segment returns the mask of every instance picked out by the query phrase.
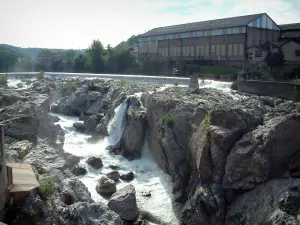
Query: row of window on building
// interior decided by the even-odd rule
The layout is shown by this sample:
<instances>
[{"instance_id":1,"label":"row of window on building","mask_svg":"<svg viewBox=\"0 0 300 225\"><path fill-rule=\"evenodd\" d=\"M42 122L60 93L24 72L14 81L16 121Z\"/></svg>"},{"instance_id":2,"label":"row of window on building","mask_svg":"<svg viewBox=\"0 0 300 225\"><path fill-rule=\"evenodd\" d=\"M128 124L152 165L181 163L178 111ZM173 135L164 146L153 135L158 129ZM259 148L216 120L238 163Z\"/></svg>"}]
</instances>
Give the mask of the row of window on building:
<instances>
[{"instance_id":1,"label":"row of window on building","mask_svg":"<svg viewBox=\"0 0 300 225\"><path fill-rule=\"evenodd\" d=\"M205 56L209 57L209 51L211 52L211 56L226 56L226 46L227 45L224 44L220 45L211 45L210 49L208 45L204 46L183 46L182 49L182 55L181 52L181 47L171 47L170 49L166 48L159 48L159 53L160 55L165 57L170 56ZM243 56L244 54L244 44L228 44L227 55L230 56Z\"/></svg>"},{"instance_id":2,"label":"row of window on building","mask_svg":"<svg viewBox=\"0 0 300 225\"><path fill-rule=\"evenodd\" d=\"M244 25L243 27L239 27L227 28L210 30L202 31L197 31L181 33L172 34L160 35L149 37L139 38L139 43L144 42L156 41L172 39L185 38L198 37L209 36L213 36L229 34L235 34L244 33L246 32L246 28Z\"/></svg>"}]
</instances>

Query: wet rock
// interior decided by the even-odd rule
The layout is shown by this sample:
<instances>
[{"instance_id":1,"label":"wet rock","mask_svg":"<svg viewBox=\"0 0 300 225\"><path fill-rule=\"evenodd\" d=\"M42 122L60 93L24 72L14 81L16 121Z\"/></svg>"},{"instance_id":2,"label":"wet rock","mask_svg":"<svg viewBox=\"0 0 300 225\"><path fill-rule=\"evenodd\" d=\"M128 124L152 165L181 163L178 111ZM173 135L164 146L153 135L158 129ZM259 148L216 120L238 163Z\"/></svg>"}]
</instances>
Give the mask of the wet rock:
<instances>
[{"instance_id":1,"label":"wet rock","mask_svg":"<svg viewBox=\"0 0 300 225\"><path fill-rule=\"evenodd\" d=\"M117 171L114 171L107 173L106 176L111 179L115 181L115 182L119 180L120 176L120 173Z\"/></svg>"},{"instance_id":2,"label":"wet rock","mask_svg":"<svg viewBox=\"0 0 300 225\"><path fill-rule=\"evenodd\" d=\"M93 116L89 116L84 119L84 127L85 127L87 132L90 133L94 133L96 128L99 121L99 118L95 115L91 115Z\"/></svg>"},{"instance_id":3,"label":"wet rock","mask_svg":"<svg viewBox=\"0 0 300 225\"><path fill-rule=\"evenodd\" d=\"M86 129L85 125L82 123L78 123L80 122L76 123L73 123L73 127L79 132L84 132Z\"/></svg>"},{"instance_id":4,"label":"wet rock","mask_svg":"<svg viewBox=\"0 0 300 225\"><path fill-rule=\"evenodd\" d=\"M97 187L96 185L96 190L98 194L102 195L107 196L111 195L116 192L116 183L112 180L105 176L102 176L98 182Z\"/></svg>"},{"instance_id":5,"label":"wet rock","mask_svg":"<svg viewBox=\"0 0 300 225\"><path fill-rule=\"evenodd\" d=\"M136 200L135 189L133 185L128 185L123 188L119 190L114 194L113 194L108 203L108 207L113 211L117 213L121 218L122 219L129 221L133 221L138 217L139 213L137 206Z\"/></svg>"},{"instance_id":6,"label":"wet rock","mask_svg":"<svg viewBox=\"0 0 300 225\"><path fill-rule=\"evenodd\" d=\"M148 99L150 95L149 93L142 93L141 98L141 100L143 107L147 108L145 107L147 107Z\"/></svg>"},{"instance_id":7,"label":"wet rock","mask_svg":"<svg viewBox=\"0 0 300 225\"><path fill-rule=\"evenodd\" d=\"M78 164L76 165L72 168L72 173L77 176L84 175L88 172L87 171L85 167L85 166Z\"/></svg>"},{"instance_id":8,"label":"wet rock","mask_svg":"<svg viewBox=\"0 0 300 225\"><path fill-rule=\"evenodd\" d=\"M93 157L95 156L91 157L87 160L87 164L91 166L96 169L99 169L103 167L103 163L101 159L102 158L97 157Z\"/></svg>"},{"instance_id":9,"label":"wet rock","mask_svg":"<svg viewBox=\"0 0 300 225\"><path fill-rule=\"evenodd\" d=\"M128 181L132 181L133 180L135 175L134 174L133 172L131 172L123 174L119 177L123 180Z\"/></svg>"},{"instance_id":10,"label":"wet rock","mask_svg":"<svg viewBox=\"0 0 300 225\"><path fill-rule=\"evenodd\" d=\"M81 202L79 201L92 203L94 202L92 198L91 199L91 195L87 188L79 179L75 178L67 178L61 182L60 188L64 199L69 203L73 202L72 204L76 202Z\"/></svg>"},{"instance_id":11,"label":"wet rock","mask_svg":"<svg viewBox=\"0 0 300 225\"><path fill-rule=\"evenodd\" d=\"M63 153L63 158L65 159L67 163L69 168L71 169L72 168L77 164L80 162L81 158L78 156L73 155L73 154L66 152Z\"/></svg>"},{"instance_id":12,"label":"wet rock","mask_svg":"<svg viewBox=\"0 0 300 225\"><path fill-rule=\"evenodd\" d=\"M290 215L295 216L299 213L300 205L300 187L298 186L294 186L296 187L290 187L287 192L285 192L279 200L278 205L280 209Z\"/></svg>"},{"instance_id":13,"label":"wet rock","mask_svg":"<svg viewBox=\"0 0 300 225\"><path fill-rule=\"evenodd\" d=\"M111 164L110 163L109 168L115 170L119 170L120 168L120 166Z\"/></svg>"},{"instance_id":14,"label":"wet rock","mask_svg":"<svg viewBox=\"0 0 300 225\"><path fill-rule=\"evenodd\" d=\"M143 197L151 197L151 192L149 191L143 191L142 194Z\"/></svg>"}]
</instances>

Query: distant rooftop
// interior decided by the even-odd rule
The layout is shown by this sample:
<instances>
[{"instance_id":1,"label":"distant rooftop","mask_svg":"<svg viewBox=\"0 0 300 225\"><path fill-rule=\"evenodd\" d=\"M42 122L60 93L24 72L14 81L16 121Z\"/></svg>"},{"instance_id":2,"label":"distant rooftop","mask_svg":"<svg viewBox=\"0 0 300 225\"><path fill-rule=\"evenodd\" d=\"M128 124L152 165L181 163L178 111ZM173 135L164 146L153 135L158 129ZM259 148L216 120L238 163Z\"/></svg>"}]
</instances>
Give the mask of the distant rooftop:
<instances>
[{"instance_id":1,"label":"distant rooftop","mask_svg":"<svg viewBox=\"0 0 300 225\"><path fill-rule=\"evenodd\" d=\"M178 33L189 32L194 31L209 30L216 29L233 27L244 26L248 24L256 19L261 16L265 14L266 13L262 13L258 14L242 16L227 18L212 20L199 22L189 23L177 25L162 27L155 28L143 34L142 36L150 36L167 34Z\"/></svg>"},{"instance_id":2,"label":"distant rooftop","mask_svg":"<svg viewBox=\"0 0 300 225\"><path fill-rule=\"evenodd\" d=\"M282 30L293 30L300 29L300 23L293 23L291 24L287 24L279 25Z\"/></svg>"}]
</instances>

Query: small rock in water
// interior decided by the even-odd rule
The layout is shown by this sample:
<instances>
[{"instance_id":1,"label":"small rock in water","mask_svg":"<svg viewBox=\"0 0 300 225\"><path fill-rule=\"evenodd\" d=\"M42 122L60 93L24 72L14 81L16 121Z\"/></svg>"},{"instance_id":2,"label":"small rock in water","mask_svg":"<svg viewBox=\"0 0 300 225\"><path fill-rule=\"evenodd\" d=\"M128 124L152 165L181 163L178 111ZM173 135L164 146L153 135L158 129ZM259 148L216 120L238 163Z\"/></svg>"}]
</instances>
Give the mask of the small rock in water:
<instances>
[{"instance_id":1,"label":"small rock in water","mask_svg":"<svg viewBox=\"0 0 300 225\"><path fill-rule=\"evenodd\" d=\"M143 197L151 197L151 192L149 191L143 191L142 194Z\"/></svg>"},{"instance_id":2,"label":"small rock in water","mask_svg":"<svg viewBox=\"0 0 300 225\"><path fill-rule=\"evenodd\" d=\"M117 171L113 171L108 173L107 172L106 176L111 179L115 181L118 181L120 177L120 173Z\"/></svg>"},{"instance_id":3,"label":"small rock in water","mask_svg":"<svg viewBox=\"0 0 300 225\"><path fill-rule=\"evenodd\" d=\"M108 178L109 177L103 176L102 176L98 182L97 187L96 185L96 190L98 194L103 195L105 196L110 195L116 192L116 184L113 180Z\"/></svg>"},{"instance_id":4,"label":"small rock in water","mask_svg":"<svg viewBox=\"0 0 300 225\"><path fill-rule=\"evenodd\" d=\"M111 164L110 163L109 168L110 168L114 170L119 170L120 168L120 166Z\"/></svg>"},{"instance_id":5,"label":"small rock in water","mask_svg":"<svg viewBox=\"0 0 300 225\"><path fill-rule=\"evenodd\" d=\"M85 167L83 166L85 165L76 164L78 165L75 165L72 169L72 173L77 176L83 175L87 173L87 171Z\"/></svg>"},{"instance_id":6,"label":"small rock in water","mask_svg":"<svg viewBox=\"0 0 300 225\"><path fill-rule=\"evenodd\" d=\"M85 130L86 129L84 124L82 123L73 123L73 127L77 130L75 131L84 132Z\"/></svg>"},{"instance_id":7,"label":"small rock in water","mask_svg":"<svg viewBox=\"0 0 300 225\"><path fill-rule=\"evenodd\" d=\"M134 178L134 173L132 172L130 172L128 173L123 174L119 177L123 180L128 181L132 181Z\"/></svg>"},{"instance_id":8,"label":"small rock in water","mask_svg":"<svg viewBox=\"0 0 300 225\"><path fill-rule=\"evenodd\" d=\"M94 157L95 156L91 157L87 160L87 164L91 166L96 169L99 169L103 167L103 163L101 159L102 158Z\"/></svg>"}]
</instances>

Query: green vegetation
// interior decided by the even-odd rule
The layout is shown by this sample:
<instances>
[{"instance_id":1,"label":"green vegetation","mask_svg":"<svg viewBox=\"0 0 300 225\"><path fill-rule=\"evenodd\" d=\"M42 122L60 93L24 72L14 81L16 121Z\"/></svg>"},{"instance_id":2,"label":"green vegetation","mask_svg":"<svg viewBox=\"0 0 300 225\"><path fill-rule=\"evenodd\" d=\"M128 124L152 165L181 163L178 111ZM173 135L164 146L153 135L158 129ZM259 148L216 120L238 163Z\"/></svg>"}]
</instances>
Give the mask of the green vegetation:
<instances>
[{"instance_id":1,"label":"green vegetation","mask_svg":"<svg viewBox=\"0 0 300 225\"><path fill-rule=\"evenodd\" d=\"M206 131L209 131L211 127L211 119L209 114L207 114L204 119L205 127Z\"/></svg>"},{"instance_id":2,"label":"green vegetation","mask_svg":"<svg viewBox=\"0 0 300 225\"><path fill-rule=\"evenodd\" d=\"M43 174L44 179L40 182L40 187L39 187L41 198L45 200L50 197L55 193L56 189L55 184L53 180L54 180L55 175L51 174Z\"/></svg>"},{"instance_id":3,"label":"green vegetation","mask_svg":"<svg viewBox=\"0 0 300 225\"><path fill-rule=\"evenodd\" d=\"M0 50L0 72L6 72L11 71L16 64L18 60L18 57L16 55L9 51L5 50Z\"/></svg>"},{"instance_id":4,"label":"green vegetation","mask_svg":"<svg viewBox=\"0 0 300 225\"><path fill-rule=\"evenodd\" d=\"M126 81L123 77L120 81L120 86L123 87L127 85L128 85L128 81Z\"/></svg>"},{"instance_id":5,"label":"green vegetation","mask_svg":"<svg viewBox=\"0 0 300 225\"><path fill-rule=\"evenodd\" d=\"M39 72L36 76L36 79L39 80L43 80L45 78L45 74L44 71Z\"/></svg>"},{"instance_id":6,"label":"green vegetation","mask_svg":"<svg viewBox=\"0 0 300 225\"><path fill-rule=\"evenodd\" d=\"M164 123L166 123L169 128L173 128L175 123L176 117L175 115L169 113L167 114L162 118Z\"/></svg>"},{"instance_id":7,"label":"green vegetation","mask_svg":"<svg viewBox=\"0 0 300 225\"><path fill-rule=\"evenodd\" d=\"M27 211L27 213L30 217L34 217L36 213L36 212L32 207L31 205Z\"/></svg>"},{"instance_id":8,"label":"green vegetation","mask_svg":"<svg viewBox=\"0 0 300 225\"><path fill-rule=\"evenodd\" d=\"M127 113L130 118L137 119L139 118L139 112L135 109L129 109Z\"/></svg>"},{"instance_id":9,"label":"green vegetation","mask_svg":"<svg viewBox=\"0 0 300 225\"><path fill-rule=\"evenodd\" d=\"M30 79L24 79L21 81L27 85L29 85L33 83L34 81Z\"/></svg>"},{"instance_id":10,"label":"green vegetation","mask_svg":"<svg viewBox=\"0 0 300 225\"><path fill-rule=\"evenodd\" d=\"M200 73L205 73L210 74L221 75L232 74L236 72L238 70L234 68L217 67L213 66L200 66Z\"/></svg>"},{"instance_id":11,"label":"green vegetation","mask_svg":"<svg viewBox=\"0 0 300 225\"><path fill-rule=\"evenodd\" d=\"M0 75L0 85L6 86L7 84L8 78L8 74L3 74L5 75Z\"/></svg>"},{"instance_id":12,"label":"green vegetation","mask_svg":"<svg viewBox=\"0 0 300 225\"><path fill-rule=\"evenodd\" d=\"M271 70L271 73L274 67L280 67L284 65L284 55L281 51L273 53L270 51L269 51L264 60L268 66Z\"/></svg>"},{"instance_id":13,"label":"green vegetation","mask_svg":"<svg viewBox=\"0 0 300 225\"><path fill-rule=\"evenodd\" d=\"M174 86L177 87L179 86L179 84L176 80L176 82L174 82Z\"/></svg>"}]
</instances>

